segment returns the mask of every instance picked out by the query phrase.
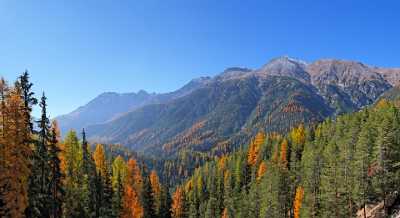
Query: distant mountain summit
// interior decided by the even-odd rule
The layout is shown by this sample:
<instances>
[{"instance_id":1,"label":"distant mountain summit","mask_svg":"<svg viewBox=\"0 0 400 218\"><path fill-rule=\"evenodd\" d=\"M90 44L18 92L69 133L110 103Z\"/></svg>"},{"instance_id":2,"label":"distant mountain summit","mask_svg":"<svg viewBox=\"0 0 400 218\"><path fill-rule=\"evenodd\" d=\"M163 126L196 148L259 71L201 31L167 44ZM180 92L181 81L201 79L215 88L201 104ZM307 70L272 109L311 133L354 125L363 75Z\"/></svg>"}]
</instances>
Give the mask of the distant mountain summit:
<instances>
[{"instance_id":1,"label":"distant mountain summit","mask_svg":"<svg viewBox=\"0 0 400 218\"><path fill-rule=\"evenodd\" d=\"M318 89L320 94L324 97L331 107L336 109L338 113L354 111L364 106L372 103L384 92L393 86L378 71L359 62L329 59L323 60L319 60L307 66L307 71L310 75L312 84ZM400 74L398 70L397 74Z\"/></svg>"},{"instance_id":2,"label":"distant mountain summit","mask_svg":"<svg viewBox=\"0 0 400 218\"><path fill-rule=\"evenodd\" d=\"M109 92L103 93L98 96L85 105L80 107L69 114L57 117L56 119L59 122L62 134L71 129L75 129L80 130L84 127L98 123L103 123L111 120L121 114L139 107L143 105L151 99L154 98L155 94L150 94L144 91L140 91L137 93L129 93L121 94L113 92Z\"/></svg>"},{"instance_id":3,"label":"distant mountain summit","mask_svg":"<svg viewBox=\"0 0 400 218\"><path fill-rule=\"evenodd\" d=\"M141 90L136 93L124 93L106 92L101 94L85 105L80 107L68 114L59 116L55 118L59 123L62 134L64 134L71 129L80 130L90 125L99 124L111 121L116 118L123 115L123 114L149 104L156 104L165 103L173 99L182 97L201 87L206 85L210 78L208 77L200 77L202 78L194 79L180 89L173 92L161 94L151 93Z\"/></svg>"},{"instance_id":4,"label":"distant mountain summit","mask_svg":"<svg viewBox=\"0 0 400 218\"><path fill-rule=\"evenodd\" d=\"M383 94L400 81L400 70L372 67L358 62L332 59L324 59L309 63L285 56L273 59L259 69L254 70L240 67L228 68L214 77L203 77L195 79L176 91L163 94L151 94L143 91L129 94L105 93L99 96L84 106L69 114L57 118L63 131L72 128L79 129L85 127L91 140L108 143L120 143L140 151L152 154L174 155L182 149L216 152L232 148L245 142L259 130L284 132L289 128L301 122L307 123L319 121L331 116L356 110L373 103Z\"/></svg>"},{"instance_id":5,"label":"distant mountain summit","mask_svg":"<svg viewBox=\"0 0 400 218\"><path fill-rule=\"evenodd\" d=\"M269 76L285 76L294 78L304 82L310 82L310 75L306 72L307 64L306 62L285 56L281 57L280 57L273 59L261 68L260 70L256 71L259 74Z\"/></svg>"}]
</instances>

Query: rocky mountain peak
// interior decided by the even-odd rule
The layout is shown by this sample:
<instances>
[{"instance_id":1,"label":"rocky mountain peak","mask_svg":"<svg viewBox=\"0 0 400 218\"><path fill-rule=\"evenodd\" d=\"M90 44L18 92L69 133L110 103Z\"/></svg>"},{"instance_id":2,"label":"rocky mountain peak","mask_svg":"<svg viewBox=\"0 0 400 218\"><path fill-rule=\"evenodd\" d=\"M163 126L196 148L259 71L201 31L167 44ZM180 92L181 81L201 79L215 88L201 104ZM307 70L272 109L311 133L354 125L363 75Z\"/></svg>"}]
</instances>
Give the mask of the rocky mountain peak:
<instances>
[{"instance_id":1,"label":"rocky mountain peak","mask_svg":"<svg viewBox=\"0 0 400 218\"><path fill-rule=\"evenodd\" d=\"M322 82L327 83L331 83L344 86L363 81L379 80L383 80L382 76L371 68L364 64L359 62L342 60L328 59L323 59L315 62L307 66L307 71L311 76L313 83L317 83Z\"/></svg>"},{"instance_id":2,"label":"rocky mountain peak","mask_svg":"<svg viewBox=\"0 0 400 218\"><path fill-rule=\"evenodd\" d=\"M251 72L252 72L252 70L247 68L237 67L231 67L226 69L223 72L217 76L216 77L217 80L223 80L234 79L239 78L245 76Z\"/></svg>"},{"instance_id":3,"label":"rocky mountain peak","mask_svg":"<svg viewBox=\"0 0 400 218\"><path fill-rule=\"evenodd\" d=\"M310 77L306 70L306 68L308 64L306 62L285 56L281 56L283 57L278 57L273 59L256 72L258 74L266 76L285 76L295 78L299 80L304 82L308 82L310 81Z\"/></svg>"},{"instance_id":4,"label":"rocky mountain peak","mask_svg":"<svg viewBox=\"0 0 400 218\"><path fill-rule=\"evenodd\" d=\"M400 84L400 68L381 68L375 67L374 70L380 74L393 86L399 86Z\"/></svg>"}]
</instances>

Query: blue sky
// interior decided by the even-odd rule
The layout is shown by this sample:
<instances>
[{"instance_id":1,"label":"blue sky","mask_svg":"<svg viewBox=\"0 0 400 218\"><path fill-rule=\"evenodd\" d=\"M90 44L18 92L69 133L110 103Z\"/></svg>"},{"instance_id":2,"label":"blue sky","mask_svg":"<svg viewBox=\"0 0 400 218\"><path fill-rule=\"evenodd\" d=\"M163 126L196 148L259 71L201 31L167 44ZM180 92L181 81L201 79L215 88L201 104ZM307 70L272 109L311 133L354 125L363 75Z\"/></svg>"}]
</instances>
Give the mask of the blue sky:
<instances>
[{"instance_id":1,"label":"blue sky","mask_svg":"<svg viewBox=\"0 0 400 218\"><path fill-rule=\"evenodd\" d=\"M11 81L25 69L30 71L37 94L45 90L49 98L49 110L52 116L67 113L105 91L130 92L142 89L153 92L165 92L175 90L193 78L208 75L212 76L231 66L260 67L273 57L287 55L308 61L312 61L321 58L334 58L358 60L371 65L394 67L400 67L399 57L400 45L400 1L374 1L342 0L322 1L310 0L298 1L288 0L272 1L200 0L162 1L146 0L142 1L108 0L67 0L63 1L47 0L36 1L32 0L17 1L13 0L0 0L0 75Z\"/></svg>"}]
</instances>

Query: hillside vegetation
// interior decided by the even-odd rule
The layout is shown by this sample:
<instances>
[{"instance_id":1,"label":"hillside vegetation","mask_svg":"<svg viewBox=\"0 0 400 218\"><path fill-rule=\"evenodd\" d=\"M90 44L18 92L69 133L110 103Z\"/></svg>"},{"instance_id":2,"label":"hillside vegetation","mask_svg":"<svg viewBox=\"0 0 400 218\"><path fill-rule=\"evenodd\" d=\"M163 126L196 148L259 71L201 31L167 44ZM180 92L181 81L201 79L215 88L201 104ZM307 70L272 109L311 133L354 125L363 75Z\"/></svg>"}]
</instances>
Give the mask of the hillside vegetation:
<instances>
[{"instance_id":1,"label":"hillside vegetation","mask_svg":"<svg viewBox=\"0 0 400 218\"><path fill-rule=\"evenodd\" d=\"M235 153L218 158L197 169L192 177L178 187L174 195L173 212L182 215L177 217L260 217L355 217L357 211L361 210L367 205L382 201L386 214L392 213L390 205L384 205L390 195L399 190L400 184L400 117L399 110L390 102L382 100L375 107L366 109L356 113L340 116L333 120L329 119L314 127L306 128L302 125L293 129L286 135L258 133L247 148L241 149ZM179 197L184 200L178 202L174 200Z\"/></svg>"},{"instance_id":2,"label":"hillside vegetation","mask_svg":"<svg viewBox=\"0 0 400 218\"><path fill-rule=\"evenodd\" d=\"M313 92L313 87L291 77L269 76L262 82L255 77L245 80L226 80L224 89L209 86L210 92L197 90L192 93L205 101L198 104L197 110L188 109L197 102L185 97L174 100L186 104L162 104L149 106L161 114L166 113L172 116L157 116L157 122L165 124L162 134L169 134L166 124L174 121L167 118L181 115L178 124L170 127L171 131L191 123L190 117L199 118L203 112L212 119L199 122L184 135L164 148L165 152L171 151L176 155L171 158L157 158L144 156L120 145L88 143L84 129L80 140L76 131L69 131L62 140L57 121L50 122L47 113L47 99L44 93L38 102L32 90L29 74L25 71L12 86L2 79L0 85L0 217L59 218L194 218L235 217L240 218L275 217L279 218L318 217L345 217L364 216L371 212L370 208L380 208L379 213L383 216L396 213L400 183L400 113L398 107L397 89L392 89L375 104L360 111L329 118L319 124L298 125L305 117L310 120L322 120L326 111L316 108L317 103L325 104L325 100ZM236 131L236 147L228 141L215 147L202 147L204 141L213 140L213 132L207 132L202 128L210 124L221 136ZM41 116L36 121L30 114L37 103L41 110ZM278 113L266 120L276 119L287 127L264 121L275 109ZM154 122L150 117L136 117L147 124ZM229 90L239 90L240 95L231 95ZM213 98L201 97L212 93ZM257 111L252 110L252 105L258 107ZM177 149L181 143L188 145ZM247 112L246 119L240 116ZM246 137L251 137L246 146ZM131 125L128 119L124 125ZM190 144L198 140L199 144ZM244 101L248 104L238 104Z\"/></svg>"},{"instance_id":3,"label":"hillside vegetation","mask_svg":"<svg viewBox=\"0 0 400 218\"><path fill-rule=\"evenodd\" d=\"M150 101L107 122L99 123L93 123L86 128L90 140L105 143L120 143L144 154L170 158L175 156L182 150L189 150L197 152L210 152L221 153L231 151L250 140L259 131L284 133L301 122L306 125L319 122L328 117L333 117L345 113L353 112L372 104L384 93L397 83L399 77L389 76L383 68L371 67L358 62L332 59L324 59L309 63L287 57L280 57L272 60L259 69L253 70L245 68L229 68L212 78L201 78L193 81L175 92L182 94L167 101L159 101L155 103ZM392 74L400 74L399 69L391 69ZM113 107L112 104L104 104L101 108ZM62 126L64 121L60 120Z\"/></svg>"}]
</instances>

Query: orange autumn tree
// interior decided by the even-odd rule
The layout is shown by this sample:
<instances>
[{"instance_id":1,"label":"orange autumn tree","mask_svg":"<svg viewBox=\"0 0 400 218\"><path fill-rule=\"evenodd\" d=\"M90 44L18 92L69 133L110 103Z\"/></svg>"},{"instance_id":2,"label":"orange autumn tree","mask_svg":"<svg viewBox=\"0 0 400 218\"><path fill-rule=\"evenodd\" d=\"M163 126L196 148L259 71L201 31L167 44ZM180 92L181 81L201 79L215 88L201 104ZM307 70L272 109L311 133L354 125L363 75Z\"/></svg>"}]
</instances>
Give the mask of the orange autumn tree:
<instances>
[{"instance_id":1,"label":"orange autumn tree","mask_svg":"<svg viewBox=\"0 0 400 218\"><path fill-rule=\"evenodd\" d=\"M228 210L229 209L225 208L222 214L221 218L230 218L228 211Z\"/></svg>"},{"instance_id":2,"label":"orange autumn tree","mask_svg":"<svg viewBox=\"0 0 400 218\"><path fill-rule=\"evenodd\" d=\"M31 140L30 126L26 122L26 116L24 102L21 96L21 88L13 88L9 90L4 80L2 80L0 84L1 104L1 123L0 127L1 133L0 137L1 149L0 157L1 161L0 168L0 197L2 200L3 204L0 210L0 217L11 217L16 218L25 217L24 212L28 205L28 179L30 175L30 163L29 158L32 153L30 146L27 142Z\"/></svg>"},{"instance_id":3,"label":"orange autumn tree","mask_svg":"<svg viewBox=\"0 0 400 218\"><path fill-rule=\"evenodd\" d=\"M287 157L288 141L285 139L284 139L281 144L280 153L280 165L281 163L282 167L287 168L288 160L287 162Z\"/></svg>"},{"instance_id":4,"label":"orange autumn tree","mask_svg":"<svg viewBox=\"0 0 400 218\"><path fill-rule=\"evenodd\" d=\"M265 142L266 136L263 132L259 132L251 142L250 145L248 152L248 163L250 166L254 166L257 163L261 147Z\"/></svg>"},{"instance_id":5,"label":"orange autumn tree","mask_svg":"<svg viewBox=\"0 0 400 218\"><path fill-rule=\"evenodd\" d=\"M263 160L260 165L257 172L257 181L260 181L264 175L267 170L267 166L265 162Z\"/></svg>"},{"instance_id":6,"label":"orange autumn tree","mask_svg":"<svg viewBox=\"0 0 400 218\"><path fill-rule=\"evenodd\" d=\"M121 218L140 218L144 217L144 209L140 200L140 196L141 190L137 190L142 181L140 170L135 159L129 159L127 166L127 174L125 180L122 213Z\"/></svg>"},{"instance_id":7,"label":"orange autumn tree","mask_svg":"<svg viewBox=\"0 0 400 218\"><path fill-rule=\"evenodd\" d=\"M156 215L159 215L161 208L161 188L162 188L157 174L156 171L153 170L150 175L150 183L152 191L151 193L154 201L154 210Z\"/></svg>"},{"instance_id":8,"label":"orange autumn tree","mask_svg":"<svg viewBox=\"0 0 400 218\"><path fill-rule=\"evenodd\" d=\"M185 210L184 203L185 199L184 198L184 193L182 188L178 186L174 194L173 195L171 208L171 212L172 218L183 218L184 216L184 208Z\"/></svg>"},{"instance_id":9,"label":"orange autumn tree","mask_svg":"<svg viewBox=\"0 0 400 218\"><path fill-rule=\"evenodd\" d=\"M133 180L131 183L135 189L138 193L142 193L143 189L143 179L141 171L138 164L136 160L132 159L131 158L128 162L127 167L128 173L127 171L128 176L127 174L128 177L130 172L133 179Z\"/></svg>"},{"instance_id":10,"label":"orange autumn tree","mask_svg":"<svg viewBox=\"0 0 400 218\"><path fill-rule=\"evenodd\" d=\"M294 203L294 207L293 205L294 211L294 218L299 218L300 216L300 210L301 208L304 195L304 191L303 187L299 186L298 188L297 186L296 193Z\"/></svg>"},{"instance_id":11,"label":"orange autumn tree","mask_svg":"<svg viewBox=\"0 0 400 218\"><path fill-rule=\"evenodd\" d=\"M95 151L93 155L93 157L95 164L97 172L104 178L107 176L107 168L105 154L103 146L104 145L98 144L96 147Z\"/></svg>"},{"instance_id":12,"label":"orange autumn tree","mask_svg":"<svg viewBox=\"0 0 400 218\"><path fill-rule=\"evenodd\" d=\"M226 166L227 158L227 156L223 155L225 156L220 157L218 161L218 169L220 170L224 170Z\"/></svg>"},{"instance_id":13,"label":"orange autumn tree","mask_svg":"<svg viewBox=\"0 0 400 218\"><path fill-rule=\"evenodd\" d=\"M140 218L144 217L144 210L140 202L140 201L139 197L137 193L131 186L127 185L125 188L123 200L123 207L121 217L124 218Z\"/></svg>"}]
</instances>

